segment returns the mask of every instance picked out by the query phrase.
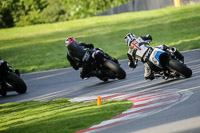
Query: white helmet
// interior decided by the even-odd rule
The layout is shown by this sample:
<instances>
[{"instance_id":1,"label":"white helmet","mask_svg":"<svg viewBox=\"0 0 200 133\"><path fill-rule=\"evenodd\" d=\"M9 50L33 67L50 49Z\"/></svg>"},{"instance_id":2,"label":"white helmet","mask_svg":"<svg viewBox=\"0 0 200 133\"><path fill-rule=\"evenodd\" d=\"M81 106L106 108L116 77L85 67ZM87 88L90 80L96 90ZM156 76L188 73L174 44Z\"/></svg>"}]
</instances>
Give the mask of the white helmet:
<instances>
[{"instance_id":1,"label":"white helmet","mask_svg":"<svg viewBox=\"0 0 200 133\"><path fill-rule=\"evenodd\" d=\"M130 33L128 33L125 37L125 41L128 47L129 45L130 47L132 40L133 42L136 38L136 36L134 34Z\"/></svg>"}]
</instances>

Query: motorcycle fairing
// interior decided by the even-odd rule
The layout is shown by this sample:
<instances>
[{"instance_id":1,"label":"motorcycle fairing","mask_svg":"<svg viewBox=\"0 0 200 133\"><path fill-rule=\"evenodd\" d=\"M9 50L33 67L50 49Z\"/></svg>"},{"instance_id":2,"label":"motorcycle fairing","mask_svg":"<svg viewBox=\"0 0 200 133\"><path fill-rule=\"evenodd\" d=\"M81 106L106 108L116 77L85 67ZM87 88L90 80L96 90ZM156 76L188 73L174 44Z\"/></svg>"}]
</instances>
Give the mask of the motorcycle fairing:
<instances>
[{"instance_id":1,"label":"motorcycle fairing","mask_svg":"<svg viewBox=\"0 0 200 133\"><path fill-rule=\"evenodd\" d=\"M150 56L149 60L155 65L159 67L161 67L160 59L159 58L161 54L165 53L167 53L162 50L157 48L154 48L154 49L151 55Z\"/></svg>"}]
</instances>

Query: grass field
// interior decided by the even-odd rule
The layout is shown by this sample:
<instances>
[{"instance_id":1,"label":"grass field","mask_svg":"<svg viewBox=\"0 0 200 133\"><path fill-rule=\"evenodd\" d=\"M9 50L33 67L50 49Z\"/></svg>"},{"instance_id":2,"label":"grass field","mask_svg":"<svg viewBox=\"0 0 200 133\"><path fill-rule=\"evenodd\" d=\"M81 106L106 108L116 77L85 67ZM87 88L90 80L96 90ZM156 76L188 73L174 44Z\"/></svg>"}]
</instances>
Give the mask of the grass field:
<instances>
[{"instance_id":1,"label":"grass field","mask_svg":"<svg viewBox=\"0 0 200 133\"><path fill-rule=\"evenodd\" d=\"M0 132L3 133L73 133L77 131L91 127L91 126L99 123L104 120L110 119L110 118L115 116L128 109L133 105L130 101L103 101L103 104L99 106L96 105L96 102L86 103L77 102L79 103L71 103L65 98L55 100L42 102L37 101L25 102L14 103L0 104Z\"/></svg>"},{"instance_id":2,"label":"grass field","mask_svg":"<svg viewBox=\"0 0 200 133\"><path fill-rule=\"evenodd\" d=\"M0 54L1 58L8 61L10 65L21 70L22 73L69 67L69 63L66 59L66 50L64 43L65 38L69 36L73 36L77 38L77 41L92 43L97 47L101 47L106 52L118 59L126 59L127 48L124 41L124 37L126 34L131 32L139 36L147 34L151 34L153 38L152 45L153 46L164 44L177 47L180 51L192 49L200 48L200 4L184 6L180 8L170 7L157 10L126 13L109 16L101 16L78 20L50 24L46 24L23 27L19 27L0 30ZM4 104L0 105L0 132L10 133L33 132L46 132L50 133L61 132L74 132L89 127L102 121L102 120L109 119L114 116L131 107L132 103L125 101L105 101L102 106L96 106L96 102L88 103L72 103L63 98L55 100L42 102L30 101L32 102L12 103Z\"/></svg>"},{"instance_id":3,"label":"grass field","mask_svg":"<svg viewBox=\"0 0 200 133\"><path fill-rule=\"evenodd\" d=\"M125 46L124 37L126 34L131 32L139 36L147 34L151 34L153 38L152 46L163 44L166 44L177 47L180 51L184 50L200 48L200 4L184 6L180 8L170 7L157 10L126 13L109 16L101 16L84 19L65 22L50 24L37 25L25 27L19 27L7 29L0 29L0 54L1 58L6 60L15 68L20 69L22 73L53 69L60 68L69 67L69 63L66 59L66 53L67 49L65 48L64 41L66 37L73 36L77 38L77 41L92 43L97 47L101 47L106 52L118 59L126 59L127 46Z\"/></svg>"}]
</instances>

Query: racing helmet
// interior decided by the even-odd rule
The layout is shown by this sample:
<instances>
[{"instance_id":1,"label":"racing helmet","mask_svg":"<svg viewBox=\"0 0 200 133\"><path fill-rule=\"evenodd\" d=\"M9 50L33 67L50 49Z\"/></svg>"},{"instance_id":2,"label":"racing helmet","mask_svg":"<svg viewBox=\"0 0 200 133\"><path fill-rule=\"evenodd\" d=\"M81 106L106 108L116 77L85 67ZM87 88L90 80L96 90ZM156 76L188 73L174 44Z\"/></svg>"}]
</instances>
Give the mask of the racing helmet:
<instances>
[{"instance_id":1,"label":"racing helmet","mask_svg":"<svg viewBox=\"0 0 200 133\"><path fill-rule=\"evenodd\" d=\"M68 37L65 41L66 47L70 46L69 45L69 44L74 43L76 43L76 39L72 37Z\"/></svg>"},{"instance_id":2,"label":"racing helmet","mask_svg":"<svg viewBox=\"0 0 200 133\"><path fill-rule=\"evenodd\" d=\"M134 34L130 33L128 33L125 37L125 41L127 46L130 47L132 40L133 42L136 38L136 36Z\"/></svg>"}]
</instances>

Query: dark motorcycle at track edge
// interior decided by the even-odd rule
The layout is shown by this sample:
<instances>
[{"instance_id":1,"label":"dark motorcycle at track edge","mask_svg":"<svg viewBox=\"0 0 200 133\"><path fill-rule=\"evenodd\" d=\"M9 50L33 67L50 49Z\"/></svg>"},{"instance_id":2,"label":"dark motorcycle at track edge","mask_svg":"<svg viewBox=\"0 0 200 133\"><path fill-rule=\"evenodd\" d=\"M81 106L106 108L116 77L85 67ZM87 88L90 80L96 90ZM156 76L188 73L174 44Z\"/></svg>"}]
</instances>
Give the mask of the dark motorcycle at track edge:
<instances>
[{"instance_id":1,"label":"dark motorcycle at track edge","mask_svg":"<svg viewBox=\"0 0 200 133\"><path fill-rule=\"evenodd\" d=\"M3 60L0 60L0 95L5 96L7 95L7 92L11 91L15 91L20 94L22 94L26 92L27 91L27 87L25 83L20 76L19 70L13 70L11 66L9 66L7 62Z\"/></svg>"}]
</instances>

